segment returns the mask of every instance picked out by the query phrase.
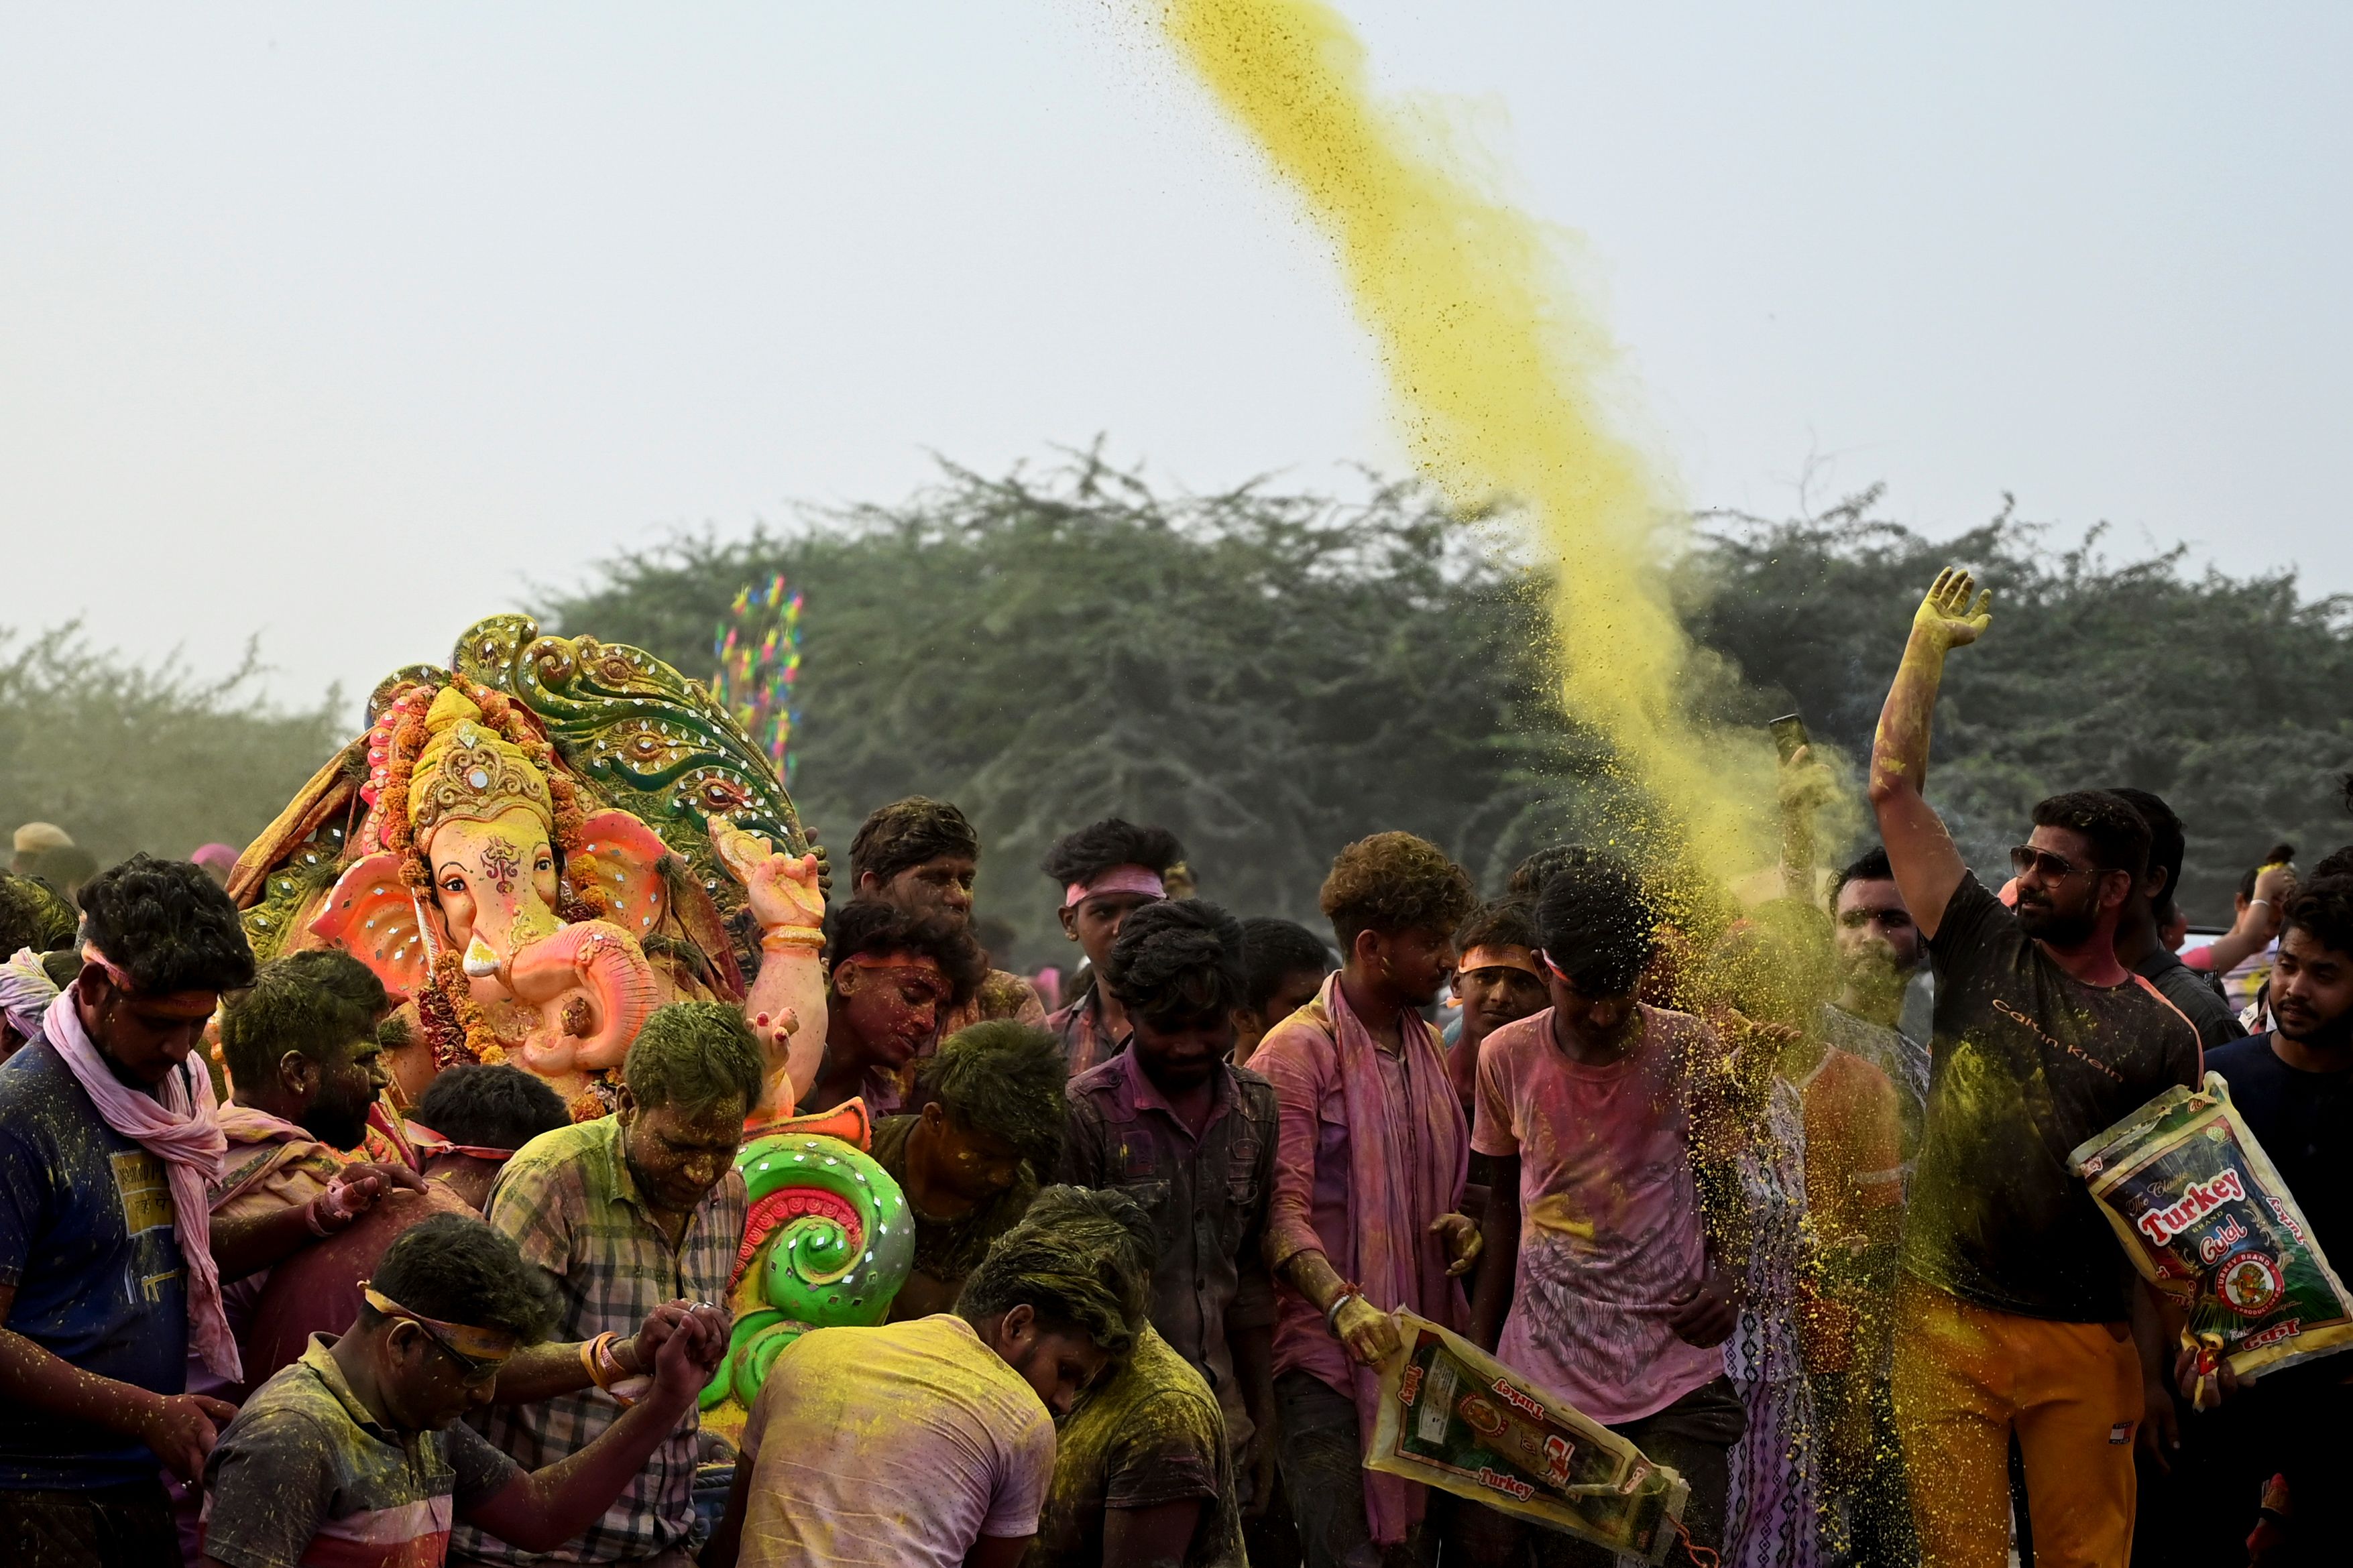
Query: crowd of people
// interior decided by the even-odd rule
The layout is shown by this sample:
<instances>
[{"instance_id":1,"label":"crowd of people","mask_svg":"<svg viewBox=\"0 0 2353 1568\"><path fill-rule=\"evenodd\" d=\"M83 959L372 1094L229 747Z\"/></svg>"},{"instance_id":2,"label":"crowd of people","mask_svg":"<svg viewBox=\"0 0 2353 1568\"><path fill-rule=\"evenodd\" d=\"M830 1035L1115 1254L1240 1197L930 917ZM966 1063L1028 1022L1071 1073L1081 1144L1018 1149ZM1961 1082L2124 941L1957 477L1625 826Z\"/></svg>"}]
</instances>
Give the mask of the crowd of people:
<instances>
[{"instance_id":1,"label":"crowd of people","mask_svg":"<svg viewBox=\"0 0 2353 1568\"><path fill-rule=\"evenodd\" d=\"M1070 987L995 968L973 918L980 837L954 805L910 797L869 816L826 927L824 1056L801 1112L861 1101L915 1229L913 1268L879 1327L812 1329L781 1349L733 1443L701 1420L744 1247L748 1196L735 1158L766 1088L764 1046L738 1011L691 1000L656 1008L628 1048L615 1110L588 1121L513 1065L452 1066L406 1103L382 1063L403 1017L375 973L335 947L255 961L221 864L135 857L101 870L53 826L27 825L0 897L0 1537L11 1564L223 1568L915 1563L1005 1568L1601 1564L1608 1551L1364 1465L1405 1311L1443 1326L1679 1475L1687 1489L1668 1562L1764 1567L2336 1563L2353 1549L2341 1464L2353 1455L2348 1367L2323 1358L2200 1402L2175 1310L2137 1278L2068 1155L2165 1089L2220 1073L2327 1255L2353 1258L2353 1191L2339 1163L2353 1131L2353 847L2297 876L2285 846L2247 875L2229 931L2185 952L2177 890L2189 827L2147 791L2083 788L2038 804L1998 889L1974 876L1924 794L1942 666L1989 626L1986 599L1954 572L1923 600L1881 719L1868 784L1880 842L1832 869L1810 863L1825 771L1802 749L1783 762L1778 893L1754 902L1600 844L1532 855L1490 900L1439 845L1392 830L1345 846L1319 891L1324 931L1198 898L1176 835L1113 817L1068 834L1043 862L1079 965Z\"/></svg>"}]
</instances>

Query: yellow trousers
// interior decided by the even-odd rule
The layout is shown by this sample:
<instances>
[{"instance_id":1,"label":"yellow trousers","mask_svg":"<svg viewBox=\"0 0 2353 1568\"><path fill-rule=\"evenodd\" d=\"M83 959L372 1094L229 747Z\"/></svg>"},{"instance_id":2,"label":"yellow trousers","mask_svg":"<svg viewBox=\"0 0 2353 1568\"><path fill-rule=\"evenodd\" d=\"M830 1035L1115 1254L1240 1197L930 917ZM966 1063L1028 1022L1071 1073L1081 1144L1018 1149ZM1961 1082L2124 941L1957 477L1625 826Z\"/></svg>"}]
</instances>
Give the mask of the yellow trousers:
<instances>
[{"instance_id":1,"label":"yellow trousers","mask_svg":"<svg viewBox=\"0 0 2353 1568\"><path fill-rule=\"evenodd\" d=\"M2134 1436L2145 1408L2139 1360L2126 1326L2045 1321L1990 1310L1906 1278L1898 1301L1893 1391L1925 1568L2004 1568L2009 1547L2008 1443L2014 1430L2022 1452L2037 1568L2126 1568L2131 1550L2136 1496Z\"/></svg>"}]
</instances>

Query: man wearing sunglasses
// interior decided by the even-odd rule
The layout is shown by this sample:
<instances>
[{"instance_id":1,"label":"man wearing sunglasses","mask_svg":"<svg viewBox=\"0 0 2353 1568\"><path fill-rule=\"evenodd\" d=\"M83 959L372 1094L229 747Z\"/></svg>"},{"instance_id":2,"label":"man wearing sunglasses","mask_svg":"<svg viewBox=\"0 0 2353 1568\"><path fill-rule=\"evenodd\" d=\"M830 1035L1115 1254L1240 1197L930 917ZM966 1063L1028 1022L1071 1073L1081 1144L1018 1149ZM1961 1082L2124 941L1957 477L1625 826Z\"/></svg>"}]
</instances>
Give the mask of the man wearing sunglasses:
<instances>
[{"instance_id":1,"label":"man wearing sunglasses","mask_svg":"<svg viewBox=\"0 0 2353 1568\"><path fill-rule=\"evenodd\" d=\"M2036 1556L2043 1563L2124 1565L2130 1552L2136 1495L2134 1444L2148 1384L2130 1333L2135 1282L2120 1247L2068 1161L2069 1152L2175 1083L2197 1082L2200 1051L2196 1028L2116 955L2116 928L2149 858L2150 829L2130 805L2103 791L2060 795L2036 805L2031 838L2011 851L2017 901L2013 913L1972 875L1924 793L1932 714L1946 658L1989 629L1990 599L1964 571L1947 569L1922 601L1876 733L1869 790L1898 887L1929 948L1937 986L1925 1138L1906 1214L1894 1387L1925 1562L2000 1565L2009 1554L2007 1454L2013 1433L2022 1452Z\"/></svg>"},{"instance_id":2,"label":"man wearing sunglasses","mask_svg":"<svg viewBox=\"0 0 2353 1568\"><path fill-rule=\"evenodd\" d=\"M524 1262L513 1242L477 1217L442 1214L406 1230L385 1253L348 1332L313 1337L304 1355L259 1389L222 1436L206 1472L203 1568L288 1568L327 1562L351 1568L396 1568L442 1563L451 1525L459 1519L525 1551L549 1552L583 1531L638 1475L648 1459L688 1413L725 1351L725 1321L714 1308L700 1307L681 1318L655 1357L650 1388L593 1441L556 1463L528 1472L459 1419L492 1400L501 1370L519 1347L539 1341L558 1314L554 1283Z\"/></svg>"}]
</instances>

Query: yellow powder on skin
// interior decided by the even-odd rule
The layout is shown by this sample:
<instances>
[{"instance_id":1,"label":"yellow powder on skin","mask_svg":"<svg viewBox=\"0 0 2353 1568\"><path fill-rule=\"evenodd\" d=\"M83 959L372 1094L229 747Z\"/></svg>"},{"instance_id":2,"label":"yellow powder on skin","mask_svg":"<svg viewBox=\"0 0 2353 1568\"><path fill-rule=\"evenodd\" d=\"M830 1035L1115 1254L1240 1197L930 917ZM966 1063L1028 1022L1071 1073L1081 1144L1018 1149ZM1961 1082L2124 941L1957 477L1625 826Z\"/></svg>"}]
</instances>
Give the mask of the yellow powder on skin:
<instances>
[{"instance_id":1,"label":"yellow powder on skin","mask_svg":"<svg viewBox=\"0 0 2353 1568\"><path fill-rule=\"evenodd\" d=\"M1639 805L1621 811L1609 837L1719 885L1771 861L1772 756L1762 734L1711 732L1691 718L1686 699L1698 659L1670 604L1662 564L1683 522L1670 484L1612 422L1606 388L1618 369L1615 345L1569 285L1543 226L1485 192L1447 151L1444 128L1424 106L1383 102L1369 89L1363 49L1340 16L1314 0L1174 0L1162 8L1164 28L1230 117L1249 133L1334 243L1361 320L1377 340L1414 460L1453 505L1468 510L1503 500L1525 511L1552 563L1561 696L1568 714L1605 737Z\"/></svg>"}]
</instances>

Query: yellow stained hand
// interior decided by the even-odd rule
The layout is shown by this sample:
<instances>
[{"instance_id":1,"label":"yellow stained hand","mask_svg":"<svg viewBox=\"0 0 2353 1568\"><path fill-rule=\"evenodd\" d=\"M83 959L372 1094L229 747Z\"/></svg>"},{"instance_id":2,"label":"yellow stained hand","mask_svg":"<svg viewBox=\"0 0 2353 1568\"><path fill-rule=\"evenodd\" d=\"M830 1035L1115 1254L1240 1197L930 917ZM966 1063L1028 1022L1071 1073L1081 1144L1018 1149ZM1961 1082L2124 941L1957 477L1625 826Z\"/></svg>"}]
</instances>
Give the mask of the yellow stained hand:
<instances>
[{"instance_id":1,"label":"yellow stained hand","mask_svg":"<svg viewBox=\"0 0 2353 1568\"><path fill-rule=\"evenodd\" d=\"M1447 1271L1450 1277L1459 1277L1467 1272L1478 1258L1483 1245L1483 1238L1477 1225L1467 1216L1457 1212L1440 1215L1429 1227L1431 1233L1441 1237L1448 1249L1450 1264Z\"/></svg>"},{"instance_id":2,"label":"yellow stained hand","mask_svg":"<svg viewBox=\"0 0 2353 1568\"><path fill-rule=\"evenodd\" d=\"M1941 571L1915 612L1915 628L1935 632L1948 648L1971 644L1989 627L1991 591L1978 591L1974 579L1966 569L1949 567Z\"/></svg>"}]
</instances>

